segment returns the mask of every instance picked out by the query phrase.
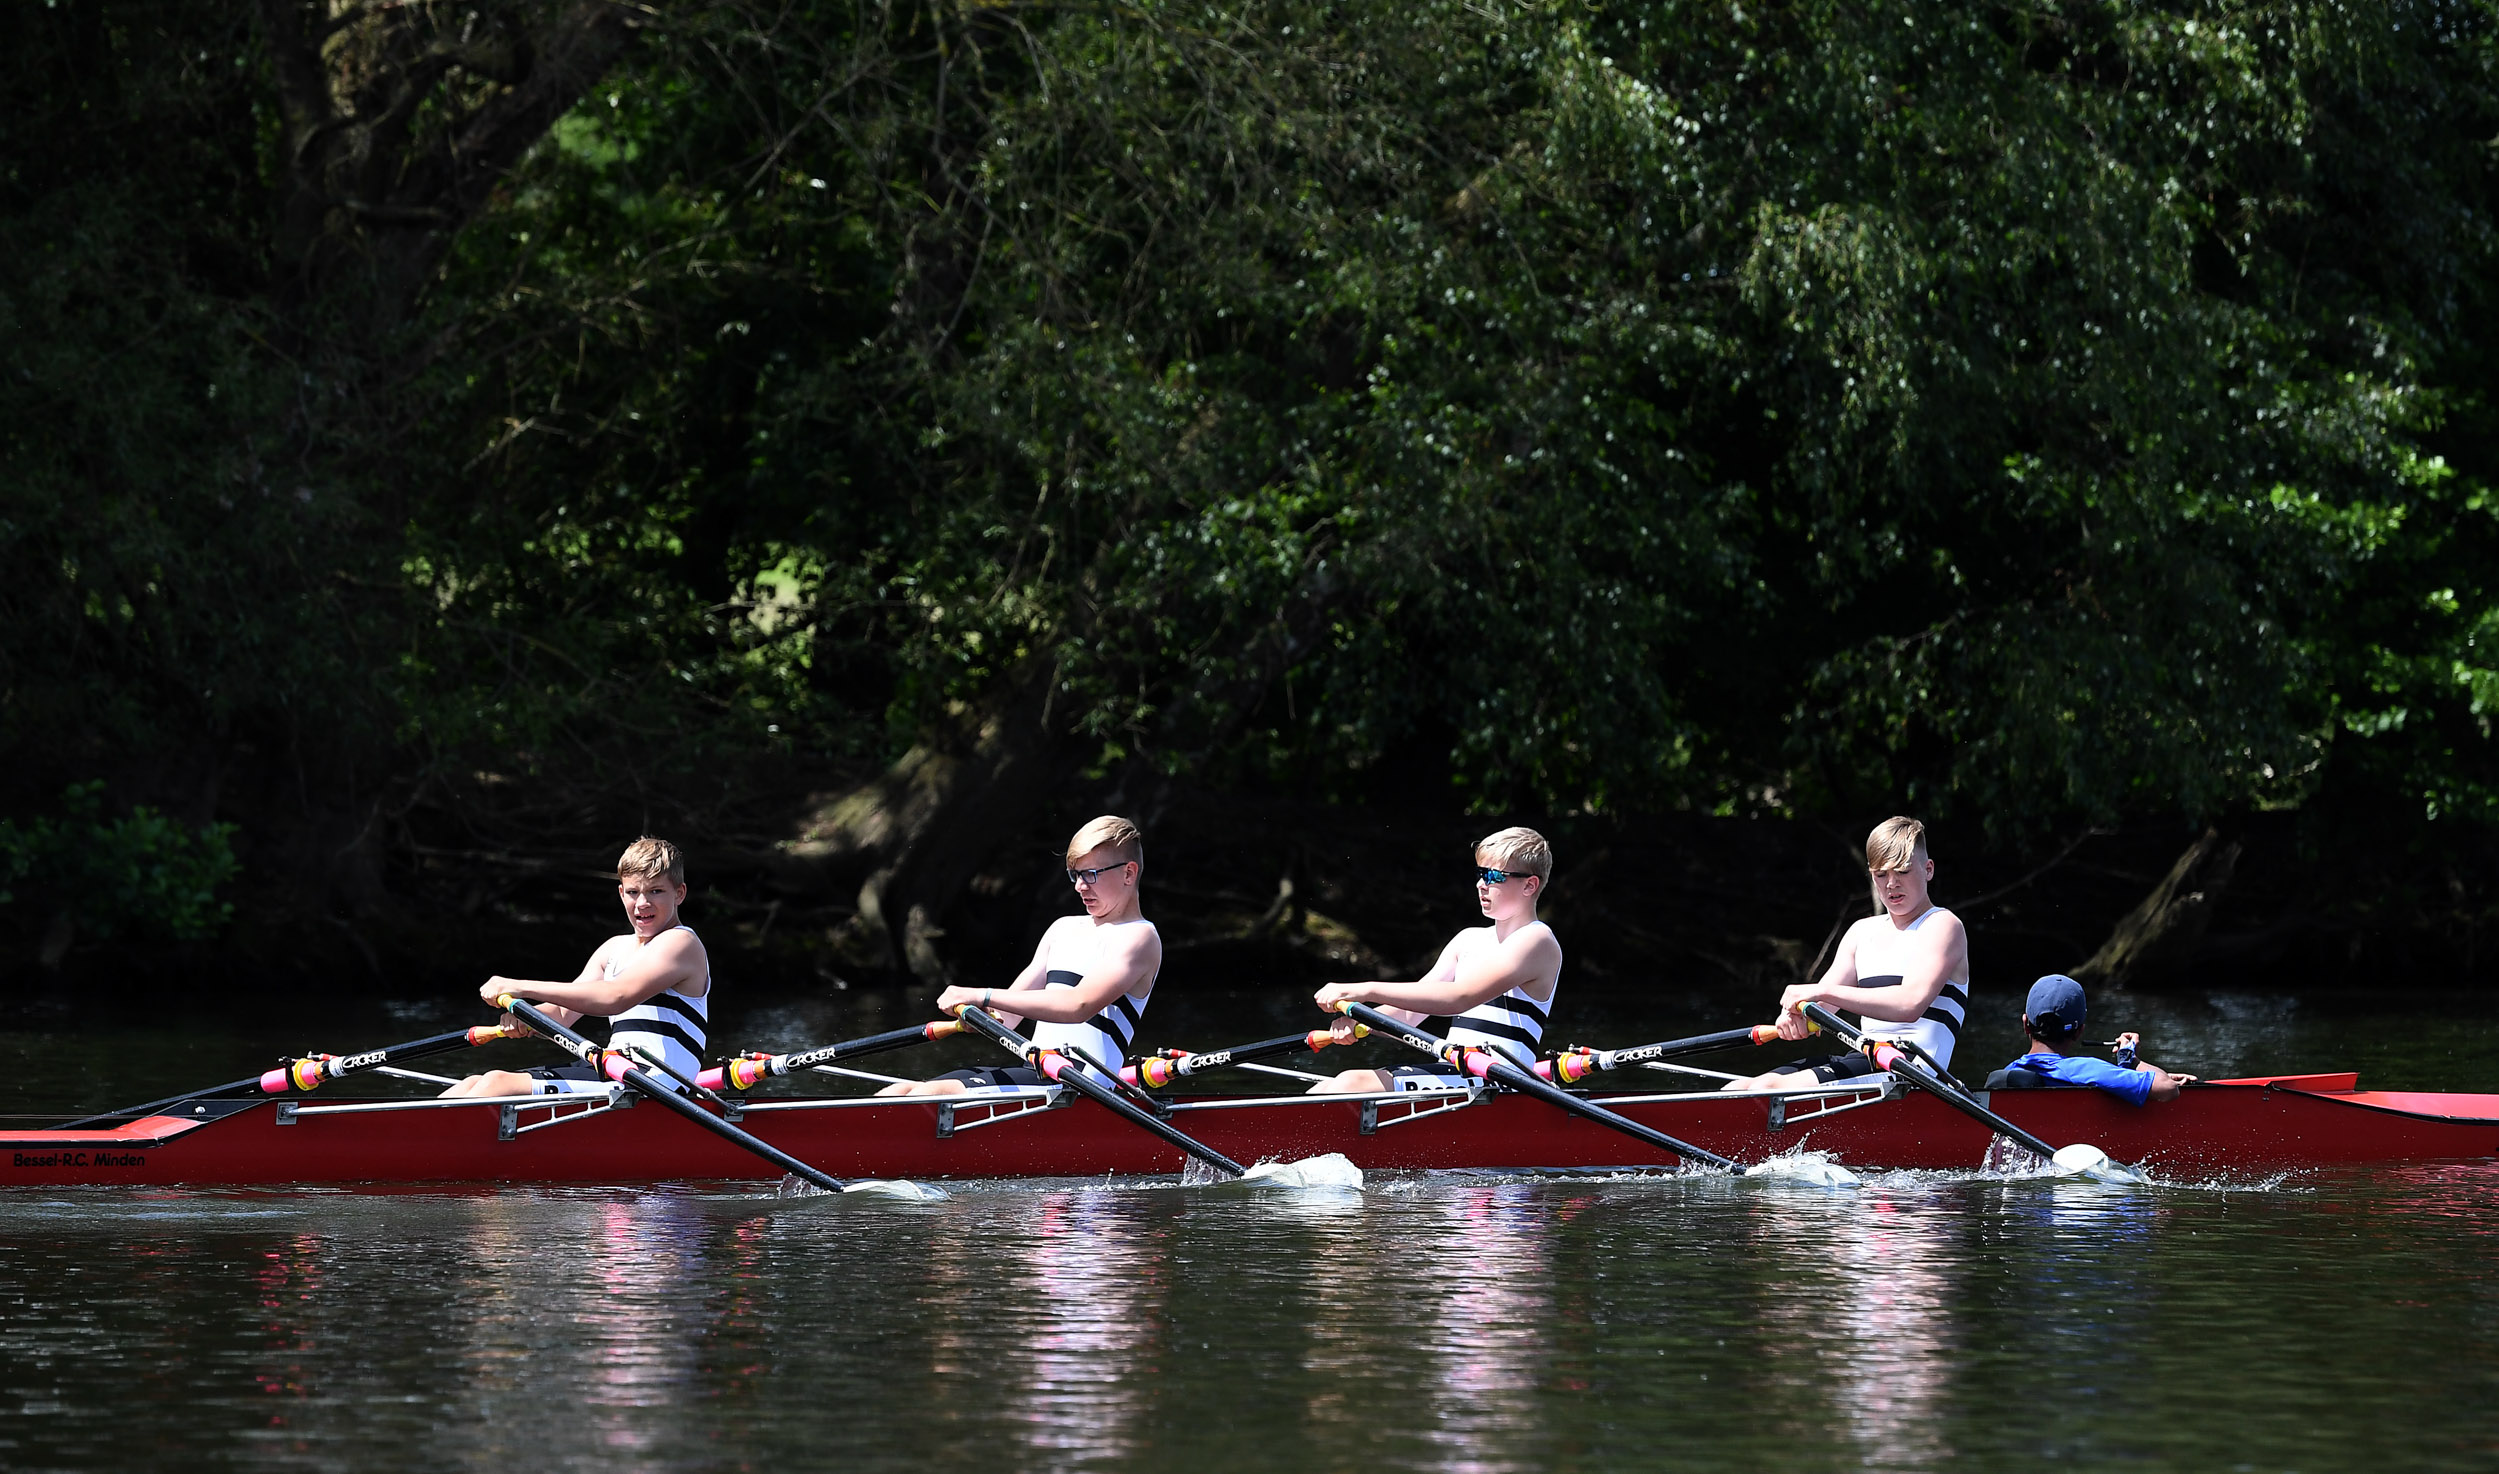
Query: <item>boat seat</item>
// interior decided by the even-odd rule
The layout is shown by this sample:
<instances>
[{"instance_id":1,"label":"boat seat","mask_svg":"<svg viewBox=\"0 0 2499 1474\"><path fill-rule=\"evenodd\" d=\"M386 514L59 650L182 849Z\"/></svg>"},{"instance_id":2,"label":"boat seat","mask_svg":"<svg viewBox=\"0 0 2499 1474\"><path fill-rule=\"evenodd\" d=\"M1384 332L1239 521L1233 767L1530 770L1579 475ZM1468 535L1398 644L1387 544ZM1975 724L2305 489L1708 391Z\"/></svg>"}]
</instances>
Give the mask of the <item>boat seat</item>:
<instances>
[{"instance_id":1,"label":"boat seat","mask_svg":"<svg viewBox=\"0 0 2499 1474\"><path fill-rule=\"evenodd\" d=\"M2093 1087L2046 1079L2033 1071L1999 1068L1988 1076L1982 1088L1987 1091L2035 1089L2089 1089Z\"/></svg>"}]
</instances>

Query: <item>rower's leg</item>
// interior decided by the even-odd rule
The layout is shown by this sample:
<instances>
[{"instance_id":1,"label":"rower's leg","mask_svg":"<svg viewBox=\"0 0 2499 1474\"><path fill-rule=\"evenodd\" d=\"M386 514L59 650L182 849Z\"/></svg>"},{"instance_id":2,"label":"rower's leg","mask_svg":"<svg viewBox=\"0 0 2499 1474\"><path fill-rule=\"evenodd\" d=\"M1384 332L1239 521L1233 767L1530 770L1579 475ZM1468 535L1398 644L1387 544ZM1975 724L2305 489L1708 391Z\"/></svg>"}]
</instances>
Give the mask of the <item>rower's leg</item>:
<instances>
[{"instance_id":1,"label":"rower's leg","mask_svg":"<svg viewBox=\"0 0 2499 1474\"><path fill-rule=\"evenodd\" d=\"M971 1087L961 1079L937 1078L915 1082L901 1082L885 1087L875 1093L880 1096L927 1096L961 1094Z\"/></svg>"},{"instance_id":2,"label":"rower's leg","mask_svg":"<svg viewBox=\"0 0 2499 1474\"><path fill-rule=\"evenodd\" d=\"M1341 1072L1331 1079L1322 1081L1312 1086L1307 1093L1312 1095L1342 1093L1383 1093L1393 1088L1387 1072L1375 1069L1353 1069Z\"/></svg>"},{"instance_id":3,"label":"rower's leg","mask_svg":"<svg viewBox=\"0 0 2499 1474\"><path fill-rule=\"evenodd\" d=\"M539 1082L525 1073L497 1070L469 1076L442 1092L440 1098L459 1098L537 1093Z\"/></svg>"},{"instance_id":4,"label":"rower's leg","mask_svg":"<svg viewBox=\"0 0 2499 1474\"><path fill-rule=\"evenodd\" d=\"M1756 1076L1728 1081L1721 1088L1723 1092L1758 1092L1812 1083L1816 1077L1812 1071L1770 1071Z\"/></svg>"}]
</instances>

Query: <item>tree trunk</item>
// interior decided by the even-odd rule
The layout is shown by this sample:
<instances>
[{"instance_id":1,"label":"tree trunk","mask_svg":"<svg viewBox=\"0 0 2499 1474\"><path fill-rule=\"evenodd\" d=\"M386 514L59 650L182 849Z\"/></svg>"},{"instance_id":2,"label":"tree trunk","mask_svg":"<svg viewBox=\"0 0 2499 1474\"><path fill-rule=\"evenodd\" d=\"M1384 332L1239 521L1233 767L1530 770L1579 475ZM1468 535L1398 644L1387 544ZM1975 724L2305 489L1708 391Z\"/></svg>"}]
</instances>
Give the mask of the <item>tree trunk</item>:
<instances>
[{"instance_id":1,"label":"tree trunk","mask_svg":"<svg viewBox=\"0 0 2499 1474\"><path fill-rule=\"evenodd\" d=\"M983 861L1031 820L1073 770L1078 744L1050 721L1054 670L1042 665L1019 673L986 714L916 745L881 776L818 810L793 852L829 865L865 864L869 871L858 892L857 911L836 947L855 966L940 984L950 980L950 968L938 945L944 916Z\"/></svg>"},{"instance_id":2,"label":"tree trunk","mask_svg":"<svg viewBox=\"0 0 2499 1474\"><path fill-rule=\"evenodd\" d=\"M399 323L508 170L619 61L645 11L607 0L509 0L481 5L399 4L341 7L324 0L259 0L263 33L272 56L285 132L274 254L283 274L278 297L291 316L323 315L368 346L378 346Z\"/></svg>"},{"instance_id":3,"label":"tree trunk","mask_svg":"<svg viewBox=\"0 0 2499 1474\"><path fill-rule=\"evenodd\" d=\"M2232 877L2242 847L2235 841L2225 842L2217 830L2208 829L2180 856L2166 876L2142 902L2118 922L2106 942L2073 975L2087 983L2149 984L2182 975Z\"/></svg>"}]
</instances>

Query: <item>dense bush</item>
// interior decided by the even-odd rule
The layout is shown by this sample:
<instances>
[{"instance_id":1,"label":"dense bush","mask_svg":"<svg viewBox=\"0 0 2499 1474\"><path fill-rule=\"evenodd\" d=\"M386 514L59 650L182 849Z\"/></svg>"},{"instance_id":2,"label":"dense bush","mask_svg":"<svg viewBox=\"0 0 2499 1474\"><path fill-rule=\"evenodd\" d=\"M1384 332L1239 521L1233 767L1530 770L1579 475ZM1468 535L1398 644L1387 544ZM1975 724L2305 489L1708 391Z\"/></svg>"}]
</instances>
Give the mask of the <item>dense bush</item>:
<instances>
[{"instance_id":1,"label":"dense bush","mask_svg":"<svg viewBox=\"0 0 2499 1474\"><path fill-rule=\"evenodd\" d=\"M240 872L232 846L234 825L189 826L140 804L119 817L106 817L101 782L72 785L62 796L59 813L22 822L0 819L0 906L22 905L34 921L65 917L77 931L98 938L191 941L214 937L231 917L234 906L219 894Z\"/></svg>"},{"instance_id":2,"label":"dense bush","mask_svg":"<svg viewBox=\"0 0 2499 1474\"><path fill-rule=\"evenodd\" d=\"M1412 782L1486 808L1958 813L2013 839L2113 818L2301 807L2404 816L2401 842L2491 816L2495 531L2487 400L2493 7L2476 3L1513 3L1167 0L1149 5L713 4L618 12L510 1L343 12L320 49L270 19L325 8L103 5L12 12L0 188L0 492L8 759L30 784L107 770L361 818L450 773L559 786L768 752L858 769L921 753L908 804L834 810L832 848L999 821L995 794L1122 762L1351 796ZM467 141L521 118L536 143L461 184ZM962 864L910 881L942 906Z\"/></svg>"}]
</instances>

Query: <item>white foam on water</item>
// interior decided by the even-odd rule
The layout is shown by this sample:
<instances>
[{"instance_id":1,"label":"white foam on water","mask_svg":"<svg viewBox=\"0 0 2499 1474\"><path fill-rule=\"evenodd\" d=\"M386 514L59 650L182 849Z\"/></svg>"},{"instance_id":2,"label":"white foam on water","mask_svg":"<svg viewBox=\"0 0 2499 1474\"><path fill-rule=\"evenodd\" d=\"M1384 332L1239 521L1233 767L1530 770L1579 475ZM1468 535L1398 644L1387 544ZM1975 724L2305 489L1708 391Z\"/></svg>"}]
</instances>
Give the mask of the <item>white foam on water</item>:
<instances>
[{"instance_id":1,"label":"white foam on water","mask_svg":"<svg viewBox=\"0 0 2499 1474\"><path fill-rule=\"evenodd\" d=\"M1765 1160L1743 1170L1744 1178L1826 1188L1854 1188L1864 1186L1863 1180L1856 1174L1833 1160L1824 1152L1800 1149Z\"/></svg>"},{"instance_id":2,"label":"white foam on water","mask_svg":"<svg viewBox=\"0 0 2499 1474\"><path fill-rule=\"evenodd\" d=\"M1285 1189L1360 1190L1364 1184L1363 1172L1343 1154L1333 1152L1289 1162L1262 1161L1250 1167L1241 1179L1243 1183Z\"/></svg>"},{"instance_id":3,"label":"white foam on water","mask_svg":"<svg viewBox=\"0 0 2499 1474\"><path fill-rule=\"evenodd\" d=\"M938 1187L909 1180L866 1180L847 1184L843 1190L845 1195L861 1195L903 1202L928 1203L950 1201L950 1194Z\"/></svg>"},{"instance_id":4,"label":"white foam on water","mask_svg":"<svg viewBox=\"0 0 2499 1474\"><path fill-rule=\"evenodd\" d=\"M785 1176L776 1186L773 1196L780 1199L792 1199L843 1196L859 1196L902 1202L929 1203L950 1201L950 1194L937 1187L908 1180L864 1180L847 1183L838 1194L831 1193L791 1173Z\"/></svg>"},{"instance_id":5,"label":"white foam on water","mask_svg":"<svg viewBox=\"0 0 2499 1474\"><path fill-rule=\"evenodd\" d=\"M2099 1148L2085 1143L2075 1143L2057 1150L2052 1160L2053 1171L2059 1176L2088 1178L2099 1182L2128 1185L2149 1185L2150 1179L2138 1169L2115 1161Z\"/></svg>"}]
</instances>

